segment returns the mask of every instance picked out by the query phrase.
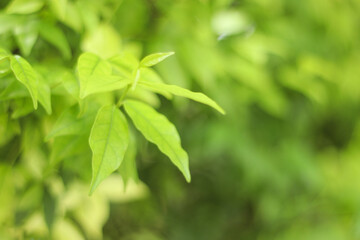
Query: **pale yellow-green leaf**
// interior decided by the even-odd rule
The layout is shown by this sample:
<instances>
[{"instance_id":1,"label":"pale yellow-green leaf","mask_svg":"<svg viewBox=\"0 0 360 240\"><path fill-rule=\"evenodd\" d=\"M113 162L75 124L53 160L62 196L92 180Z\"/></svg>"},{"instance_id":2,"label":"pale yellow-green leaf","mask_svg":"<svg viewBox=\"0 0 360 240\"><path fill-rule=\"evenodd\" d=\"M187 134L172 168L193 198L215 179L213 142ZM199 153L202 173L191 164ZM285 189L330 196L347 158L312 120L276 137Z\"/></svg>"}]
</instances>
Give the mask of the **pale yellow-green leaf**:
<instances>
[{"instance_id":1,"label":"pale yellow-green leaf","mask_svg":"<svg viewBox=\"0 0 360 240\"><path fill-rule=\"evenodd\" d=\"M174 54L174 52L167 52L163 53L159 53L151 54L143 58L140 63L140 67L150 67L155 65L164 60L168 57Z\"/></svg>"},{"instance_id":2,"label":"pale yellow-green leaf","mask_svg":"<svg viewBox=\"0 0 360 240\"><path fill-rule=\"evenodd\" d=\"M90 77L96 74L101 75L110 75L111 73L111 65L106 62L96 55L92 53L82 53L79 58L77 66L80 84L80 98L84 98L90 81Z\"/></svg>"},{"instance_id":3,"label":"pale yellow-green leaf","mask_svg":"<svg viewBox=\"0 0 360 240\"><path fill-rule=\"evenodd\" d=\"M153 143L157 145L161 152L168 156L174 165L178 167L185 177L189 183L191 179L189 168L189 162L187 153L182 149L180 138L178 133L174 125L163 115L154 110L153 108L146 104L138 101L132 100L127 100L124 104L125 109L128 114L134 123L137 129L144 135L146 139Z\"/></svg>"},{"instance_id":4,"label":"pale yellow-green leaf","mask_svg":"<svg viewBox=\"0 0 360 240\"><path fill-rule=\"evenodd\" d=\"M10 65L13 72L15 76L21 83L25 85L29 92L33 101L34 108L37 109L38 103L37 104L38 96L38 80L37 75L35 71L27 61L21 57L17 55L10 57Z\"/></svg>"}]
</instances>

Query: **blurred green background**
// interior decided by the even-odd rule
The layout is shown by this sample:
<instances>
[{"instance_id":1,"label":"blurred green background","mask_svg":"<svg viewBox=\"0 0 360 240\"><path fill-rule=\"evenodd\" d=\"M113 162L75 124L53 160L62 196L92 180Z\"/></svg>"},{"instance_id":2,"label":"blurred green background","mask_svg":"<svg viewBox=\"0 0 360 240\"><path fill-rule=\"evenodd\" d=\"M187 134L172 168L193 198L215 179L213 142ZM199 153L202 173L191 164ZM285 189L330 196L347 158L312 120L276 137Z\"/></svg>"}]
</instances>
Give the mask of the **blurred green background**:
<instances>
[{"instance_id":1,"label":"blurred green background","mask_svg":"<svg viewBox=\"0 0 360 240\"><path fill-rule=\"evenodd\" d=\"M180 98L169 101L164 98L154 103L177 127L184 147L189 153L192 182L188 185L176 168L152 145L143 140L138 145L137 164L142 186L130 186L127 192L110 193L119 179L110 179L108 189L91 198L75 195L83 186L68 188L75 193L62 200L72 210L62 216L65 220L61 229L67 229L70 239L183 240L288 239L312 239L321 240L360 239L360 13L360 2L356 0L236 0L125 0L121 1L107 0L71 0L71 12L57 24L65 31L75 56L82 51L88 51L100 41L103 48L99 52L105 56L124 49L140 57L155 52L175 51L176 54L155 68L167 83L203 92L218 102L227 112L225 117L203 106ZM22 228L31 234L41 232L40 217ZM2 207L6 206L6 198L3 190L0 196ZM9 1L2 0L0 4L5 7ZM47 52L37 53L41 57Z\"/></svg>"}]
</instances>

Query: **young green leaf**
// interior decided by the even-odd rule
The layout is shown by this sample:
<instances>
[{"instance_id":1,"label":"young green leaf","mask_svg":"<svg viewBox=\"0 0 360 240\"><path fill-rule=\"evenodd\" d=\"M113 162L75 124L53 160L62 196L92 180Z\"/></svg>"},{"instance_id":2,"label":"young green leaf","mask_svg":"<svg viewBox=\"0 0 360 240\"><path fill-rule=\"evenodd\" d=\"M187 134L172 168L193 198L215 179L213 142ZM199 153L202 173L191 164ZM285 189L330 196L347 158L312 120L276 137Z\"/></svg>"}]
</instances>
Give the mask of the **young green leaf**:
<instances>
[{"instance_id":1,"label":"young green leaf","mask_svg":"<svg viewBox=\"0 0 360 240\"><path fill-rule=\"evenodd\" d=\"M188 156L181 146L181 143L179 135L174 125L163 115L154 110L153 108L141 102L132 100L128 100L124 102L124 106L126 111L134 123L137 129L144 135L146 139L153 143L157 145L161 152L168 156L175 166L177 166L183 174L189 183L191 179L189 168Z\"/></svg>"},{"instance_id":2,"label":"young green leaf","mask_svg":"<svg viewBox=\"0 0 360 240\"><path fill-rule=\"evenodd\" d=\"M125 87L132 82L132 81L121 78L123 77L108 75L109 76L100 75L96 75L98 74L91 76L88 83L87 88L83 96L83 98L92 94L104 92L107 92L121 89Z\"/></svg>"},{"instance_id":3,"label":"young green leaf","mask_svg":"<svg viewBox=\"0 0 360 240\"><path fill-rule=\"evenodd\" d=\"M37 109L38 103L37 104L38 95L38 91L37 86L38 82L37 75L35 71L27 61L21 57L17 55L10 57L10 65L13 72L15 76L21 83L25 85L29 92L33 101L34 108Z\"/></svg>"},{"instance_id":4,"label":"young green leaf","mask_svg":"<svg viewBox=\"0 0 360 240\"><path fill-rule=\"evenodd\" d=\"M214 101L202 93L197 92L193 92L175 85L169 85L161 83L149 82L139 81L139 86L145 87L146 88L152 91L157 92L161 94L164 90L172 94L179 96L188 98L193 100L207 105L210 106L218 111L223 114L225 114L225 111Z\"/></svg>"},{"instance_id":5,"label":"young green leaf","mask_svg":"<svg viewBox=\"0 0 360 240\"><path fill-rule=\"evenodd\" d=\"M125 116L121 112L115 105L111 106L107 106L103 107L99 110L92 128L89 140L90 147L93 153L92 164L93 173L90 191L90 196L100 183L113 172L118 169L123 159L128 146L129 138L128 128Z\"/></svg>"},{"instance_id":6,"label":"young green leaf","mask_svg":"<svg viewBox=\"0 0 360 240\"><path fill-rule=\"evenodd\" d=\"M80 84L80 98L82 99L91 94L102 92L110 91L120 89L126 86L129 82L122 78L122 77L111 75L112 71L112 67L108 62L101 59L94 54L90 53L84 53L79 57L78 64L78 68Z\"/></svg>"},{"instance_id":7,"label":"young green leaf","mask_svg":"<svg viewBox=\"0 0 360 240\"><path fill-rule=\"evenodd\" d=\"M38 11L43 7L44 3L44 1L42 0L13 0L7 7L6 11L7 13L16 14L28 14L33 13Z\"/></svg>"},{"instance_id":8,"label":"young green leaf","mask_svg":"<svg viewBox=\"0 0 360 240\"><path fill-rule=\"evenodd\" d=\"M167 52L165 53L157 53L149 55L143 58L140 63L140 67L150 67L155 65L160 62L164 60L168 57L174 54L174 52Z\"/></svg>"}]
</instances>

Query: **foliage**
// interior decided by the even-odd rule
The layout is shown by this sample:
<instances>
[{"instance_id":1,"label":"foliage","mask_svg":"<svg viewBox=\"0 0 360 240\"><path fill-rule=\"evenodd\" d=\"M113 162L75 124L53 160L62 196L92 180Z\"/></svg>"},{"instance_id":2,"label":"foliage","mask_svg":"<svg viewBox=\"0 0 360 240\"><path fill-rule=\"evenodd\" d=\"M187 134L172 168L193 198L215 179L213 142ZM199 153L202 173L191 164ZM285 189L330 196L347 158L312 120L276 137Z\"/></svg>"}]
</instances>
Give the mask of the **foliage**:
<instances>
[{"instance_id":1,"label":"foliage","mask_svg":"<svg viewBox=\"0 0 360 240\"><path fill-rule=\"evenodd\" d=\"M360 167L359 76L360 45L358 28L360 5L356 0L339 1L333 0L303 1L285 0L265 1L196 0L192 1L106 0L8 0L0 2L0 188L0 239L38 238L71 239L272 239L359 239L359 195L358 187ZM222 113L222 108L203 94L185 89L205 92L226 109L227 115L222 116L199 105L188 102L186 98L208 105ZM174 164L185 177L192 182L187 184L170 162Z\"/></svg>"}]
</instances>

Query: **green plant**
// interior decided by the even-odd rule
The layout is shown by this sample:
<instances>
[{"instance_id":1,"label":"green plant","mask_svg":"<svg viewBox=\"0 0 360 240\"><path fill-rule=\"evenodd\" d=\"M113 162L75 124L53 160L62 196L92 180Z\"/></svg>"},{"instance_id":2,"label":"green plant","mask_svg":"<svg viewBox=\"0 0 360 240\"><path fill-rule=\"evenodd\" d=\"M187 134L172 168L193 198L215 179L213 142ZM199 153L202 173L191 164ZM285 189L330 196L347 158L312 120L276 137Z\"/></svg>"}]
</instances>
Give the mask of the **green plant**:
<instances>
[{"instance_id":1,"label":"green plant","mask_svg":"<svg viewBox=\"0 0 360 240\"><path fill-rule=\"evenodd\" d=\"M184 175L187 181L191 179L187 154L181 145L180 138L175 126L163 115L153 109L159 102L157 93L170 100L173 95L188 98L210 106L222 113L225 113L215 102L203 94L172 85L165 84L157 73L150 68L175 53L172 52L151 54L138 61L132 52L120 47L120 37L107 21L100 22L100 18L111 19L112 14L107 12L111 7L105 6L112 1L102 3L99 11L97 1L90 1L93 8L80 8L71 1L15 0L9 3L4 11L0 13L0 36L2 40L0 51L0 143L1 167L0 191L4 192L9 181L14 178L8 171L26 176L27 180L19 184L15 183L11 184L17 192L8 196L17 202L10 204L8 208L23 214L22 221L13 219L14 226L22 226L25 220L44 202L44 217L50 231L56 219L59 194L53 184L62 178L70 183L79 177L86 182L91 178L89 195L92 195L101 182L117 170L125 185L132 179L138 183L138 178L135 160L137 144L134 129L128 122L128 117L146 139L156 145ZM30 194L32 203L19 207L22 198ZM6 215L0 215L0 223L13 218ZM93 17L94 22L89 26L89 16ZM83 37L80 50L79 36ZM36 188L28 187L30 183ZM13 225L7 222L8 227Z\"/></svg>"}]
</instances>

